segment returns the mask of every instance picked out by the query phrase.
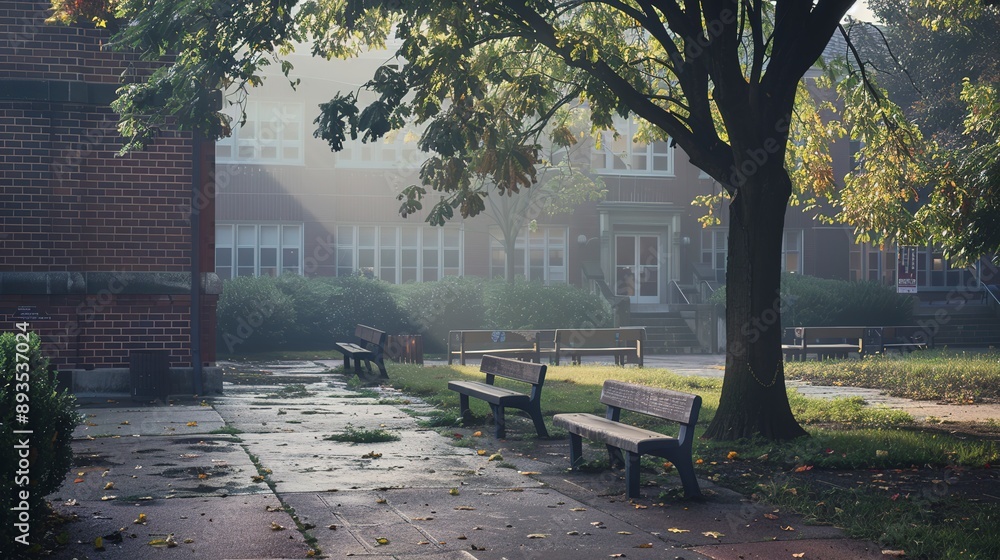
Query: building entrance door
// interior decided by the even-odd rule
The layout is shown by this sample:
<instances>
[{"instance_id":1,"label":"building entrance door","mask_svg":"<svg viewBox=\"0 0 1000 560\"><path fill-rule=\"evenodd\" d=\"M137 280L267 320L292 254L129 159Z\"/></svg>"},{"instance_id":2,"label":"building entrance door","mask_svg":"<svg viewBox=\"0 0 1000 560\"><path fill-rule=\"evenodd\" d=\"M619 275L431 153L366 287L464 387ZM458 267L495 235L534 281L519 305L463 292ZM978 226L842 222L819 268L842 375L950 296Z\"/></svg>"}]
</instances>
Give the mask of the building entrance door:
<instances>
[{"instance_id":1,"label":"building entrance door","mask_svg":"<svg viewBox=\"0 0 1000 560\"><path fill-rule=\"evenodd\" d=\"M628 296L632 304L656 304L660 302L660 237L655 235L616 235L615 252L616 295Z\"/></svg>"}]
</instances>

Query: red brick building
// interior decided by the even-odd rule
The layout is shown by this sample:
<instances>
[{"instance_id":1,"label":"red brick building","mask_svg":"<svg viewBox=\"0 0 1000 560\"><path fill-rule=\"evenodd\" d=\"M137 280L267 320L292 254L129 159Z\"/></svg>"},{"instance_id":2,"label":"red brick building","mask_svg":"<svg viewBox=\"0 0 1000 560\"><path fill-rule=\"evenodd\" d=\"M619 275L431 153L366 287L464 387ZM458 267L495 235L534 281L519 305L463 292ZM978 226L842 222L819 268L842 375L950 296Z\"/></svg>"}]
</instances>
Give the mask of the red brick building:
<instances>
[{"instance_id":1,"label":"red brick building","mask_svg":"<svg viewBox=\"0 0 1000 560\"><path fill-rule=\"evenodd\" d=\"M0 251L0 312L12 330L14 321L27 321L42 338L45 351L60 369L120 368L128 365L130 353L139 350L168 351L172 366L191 367L193 350L191 342L192 200L193 185L206 183L214 167L214 151L210 143L198 155L201 178L192 177L194 143L189 135L166 131L147 151L118 156L123 142L116 128L117 116L109 107L123 75L137 67L127 55L101 50L108 32L85 25L67 26L45 24L50 4L47 0L17 0L0 4L0 19L6 32L0 38ZM202 275L200 361L210 364L215 361L214 316L219 284L215 277L211 237L215 229L213 205L209 197L194 215L203 233L198 240Z\"/></svg>"}]
</instances>

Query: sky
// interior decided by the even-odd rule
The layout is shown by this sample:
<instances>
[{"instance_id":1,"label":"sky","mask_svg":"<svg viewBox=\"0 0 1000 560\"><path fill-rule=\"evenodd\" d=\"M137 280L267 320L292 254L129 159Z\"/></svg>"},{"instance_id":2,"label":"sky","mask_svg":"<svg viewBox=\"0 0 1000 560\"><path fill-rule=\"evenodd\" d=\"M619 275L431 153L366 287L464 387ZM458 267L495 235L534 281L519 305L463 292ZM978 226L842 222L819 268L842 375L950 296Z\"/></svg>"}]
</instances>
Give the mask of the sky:
<instances>
[{"instance_id":1,"label":"sky","mask_svg":"<svg viewBox=\"0 0 1000 560\"><path fill-rule=\"evenodd\" d=\"M857 19L868 21L873 21L875 18L868 8L867 1L865 0L859 0L848 12L848 14Z\"/></svg>"}]
</instances>

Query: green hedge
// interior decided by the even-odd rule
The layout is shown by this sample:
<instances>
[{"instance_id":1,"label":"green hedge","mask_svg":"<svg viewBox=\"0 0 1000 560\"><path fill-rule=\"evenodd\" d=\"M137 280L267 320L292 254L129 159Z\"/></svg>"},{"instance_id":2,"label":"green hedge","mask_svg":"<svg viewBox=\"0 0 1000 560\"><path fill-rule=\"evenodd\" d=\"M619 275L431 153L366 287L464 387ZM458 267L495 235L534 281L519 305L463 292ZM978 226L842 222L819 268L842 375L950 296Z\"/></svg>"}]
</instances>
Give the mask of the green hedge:
<instances>
[{"instance_id":1,"label":"green hedge","mask_svg":"<svg viewBox=\"0 0 1000 560\"><path fill-rule=\"evenodd\" d=\"M913 301L911 297L896 293L893 288L876 282L852 282L819 278L797 274L783 273L781 283L782 311L782 324L786 326L841 326L872 325L887 326L908 324L912 321ZM725 287L715 292L709 301L725 305Z\"/></svg>"},{"instance_id":2,"label":"green hedge","mask_svg":"<svg viewBox=\"0 0 1000 560\"><path fill-rule=\"evenodd\" d=\"M48 361L41 353L38 335L6 332L0 335L0 450L0 503L0 540L6 553L4 558L26 556L34 549L14 540L23 534L15 524L26 521L30 529L29 542L34 546L49 512L44 497L59 488L72 464L71 434L83 418L76 411L75 397L67 390L58 390L55 372L48 371ZM31 434L14 434L14 430L31 430Z\"/></svg>"},{"instance_id":3,"label":"green hedge","mask_svg":"<svg viewBox=\"0 0 1000 560\"><path fill-rule=\"evenodd\" d=\"M328 278L315 278L288 275L278 278L237 278L226 282L218 305L217 342L220 352L230 355L283 349L330 349L336 340L348 340L357 324L367 324L394 334L419 334L424 336L424 349L431 354L446 351L448 330L464 329L533 329L562 327L609 326L612 320L611 310L602 298L568 285L547 286L522 280L510 283L473 277L447 278L434 282L394 285L360 276Z\"/></svg>"}]
</instances>

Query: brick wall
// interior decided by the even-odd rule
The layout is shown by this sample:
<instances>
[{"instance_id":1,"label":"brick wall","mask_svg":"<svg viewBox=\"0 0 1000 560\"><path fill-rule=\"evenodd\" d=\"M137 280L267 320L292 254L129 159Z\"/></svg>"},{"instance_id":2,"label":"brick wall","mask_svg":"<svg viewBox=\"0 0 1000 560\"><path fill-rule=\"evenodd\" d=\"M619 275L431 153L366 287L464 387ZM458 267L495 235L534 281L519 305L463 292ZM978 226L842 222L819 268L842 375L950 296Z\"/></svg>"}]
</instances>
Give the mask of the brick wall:
<instances>
[{"instance_id":1,"label":"brick wall","mask_svg":"<svg viewBox=\"0 0 1000 560\"><path fill-rule=\"evenodd\" d=\"M17 306L33 306L44 319L33 322L55 363L62 367L110 367L127 365L129 351L137 349L170 349L174 366L190 365L190 295L155 289L156 273L189 273L191 265L191 229L189 212L191 196L192 146L190 136L167 130L146 152L117 156L123 142L116 129L117 117L106 104L122 73L144 67L123 55L100 50L107 39L107 32L84 25L69 27L44 24L50 2L46 1L6 1L0 4L0 25L6 30L0 40L0 273L39 273L38 279L52 273L147 273L153 284L145 283L143 293L111 292L92 282L77 293L59 294L41 285L14 290L0 283L0 316L12 323ZM214 295L203 296L203 361L214 362ZM214 206L201 212L203 273L214 270L210 240L214 224ZM206 150L201 171L206 178L214 164L211 150Z\"/></svg>"}]
</instances>

